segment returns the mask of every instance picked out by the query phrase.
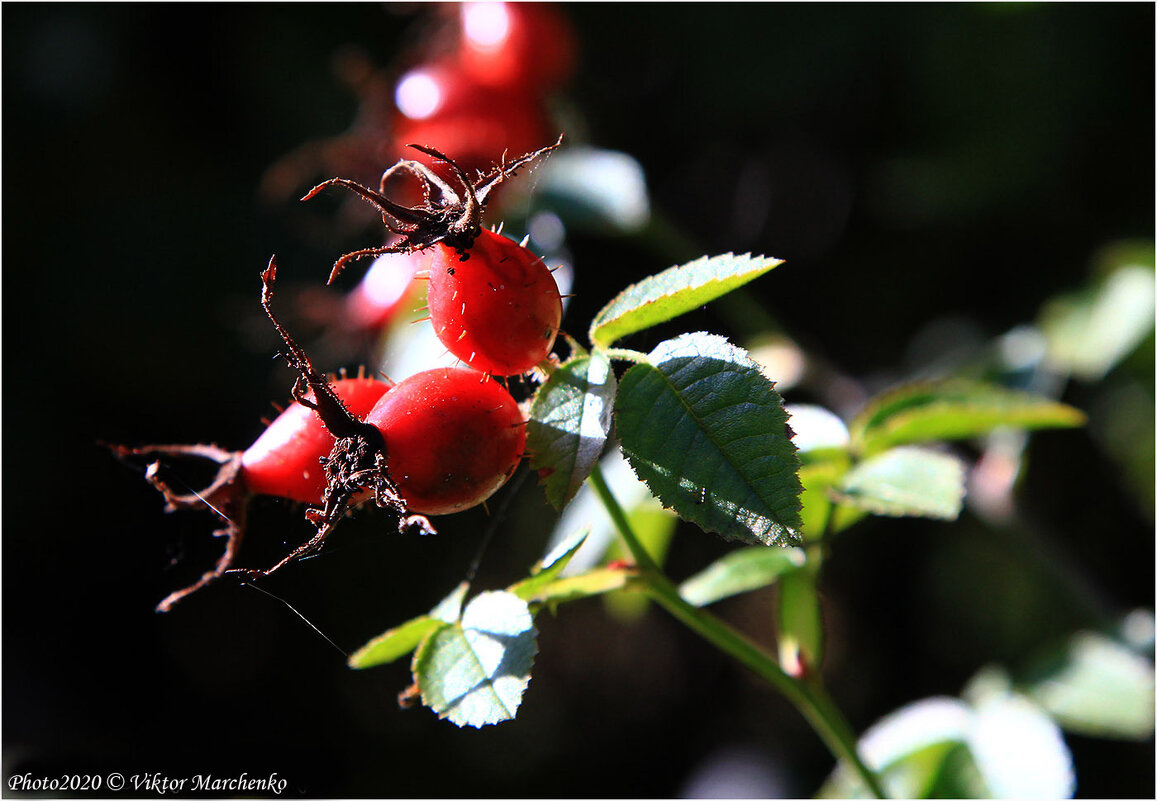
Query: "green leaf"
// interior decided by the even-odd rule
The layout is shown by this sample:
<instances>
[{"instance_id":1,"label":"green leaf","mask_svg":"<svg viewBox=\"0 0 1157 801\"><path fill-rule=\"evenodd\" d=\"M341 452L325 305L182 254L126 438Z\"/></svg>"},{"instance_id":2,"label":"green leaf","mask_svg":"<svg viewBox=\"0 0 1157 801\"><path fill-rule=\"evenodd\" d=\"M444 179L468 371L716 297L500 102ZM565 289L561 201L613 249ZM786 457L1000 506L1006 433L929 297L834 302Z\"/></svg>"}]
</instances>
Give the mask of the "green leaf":
<instances>
[{"instance_id":1,"label":"green leaf","mask_svg":"<svg viewBox=\"0 0 1157 801\"><path fill-rule=\"evenodd\" d=\"M912 703L883 718L865 732L857 747L866 764L880 774L886 790L892 798L986 797L991 798L1070 798L1075 788L1071 754L1054 722L1026 698L1012 693L992 696L973 707L955 698L933 697ZM843 762L821 791L823 797L864 797L867 790Z\"/></svg>"},{"instance_id":2,"label":"green leaf","mask_svg":"<svg viewBox=\"0 0 1157 801\"><path fill-rule=\"evenodd\" d=\"M1080 378L1090 381L1098 380L1127 355L1153 330L1155 284L1151 253L1147 264L1126 264L1086 290L1056 299L1046 306L1042 313L1040 324L1048 340L1049 360L1056 368L1067 369Z\"/></svg>"},{"instance_id":3,"label":"green leaf","mask_svg":"<svg viewBox=\"0 0 1157 801\"><path fill-rule=\"evenodd\" d=\"M1047 711L1067 730L1090 736L1145 740L1154 733L1154 669L1152 661L1135 653L1125 646L1101 634L1085 631L1075 634L1064 648L1031 668L1017 683L1018 687Z\"/></svg>"},{"instance_id":4,"label":"green leaf","mask_svg":"<svg viewBox=\"0 0 1157 801\"><path fill-rule=\"evenodd\" d=\"M700 607L705 606L731 596L761 588L774 583L782 574L800 567L804 562L804 552L798 548L769 549L763 546L752 546L731 552L683 582L679 588L680 595L690 604Z\"/></svg>"},{"instance_id":5,"label":"green leaf","mask_svg":"<svg viewBox=\"0 0 1157 801\"><path fill-rule=\"evenodd\" d=\"M643 362L625 372L615 404L616 429L624 452L635 471L664 505L707 531L749 544L784 544L798 540L800 505L799 459L786 433L786 413L773 385L744 351L718 336L698 332L661 343Z\"/></svg>"},{"instance_id":6,"label":"green leaf","mask_svg":"<svg viewBox=\"0 0 1157 801\"><path fill-rule=\"evenodd\" d=\"M829 517L835 513L829 489L838 483L851 467L851 458L843 451L829 451L826 459L820 460L808 461L806 455L801 454L804 462L799 472L799 477L804 490L801 496L801 534L806 541L814 541L822 538L829 529L834 530L834 521L829 524Z\"/></svg>"},{"instance_id":7,"label":"green leaf","mask_svg":"<svg viewBox=\"0 0 1157 801\"><path fill-rule=\"evenodd\" d=\"M628 287L598 313L592 322L589 334L590 341L597 347L607 347L625 336L669 320L706 304L751 281L783 262L772 258L727 254L713 257L703 257L687 264L670 268Z\"/></svg>"},{"instance_id":8,"label":"green leaf","mask_svg":"<svg viewBox=\"0 0 1157 801\"><path fill-rule=\"evenodd\" d=\"M604 594L616 590L624 589L638 573L633 566L609 566L595 569L577 575L562 577L548 583L535 586L533 593L522 595L526 588L520 591L520 596L529 602L544 604L562 603Z\"/></svg>"},{"instance_id":9,"label":"green leaf","mask_svg":"<svg viewBox=\"0 0 1157 801\"><path fill-rule=\"evenodd\" d=\"M446 624L455 622L460 614L461 606L470 585L463 581L429 613L412 619L370 640L349 657L348 663L351 668L362 669L392 662L416 649L423 639Z\"/></svg>"},{"instance_id":10,"label":"green leaf","mask_svg":"<svg viewBox=\"0 0 1157 801\"><path fill-rule=\"evenodd\" d=\"M392 662L414 650L428 636L447 623L426 615L412 619L372 639L352 654L348 659L349 668L362 669Z\"/></svg>"},{"instance_id":11,"label":"green leaf","mask_svg":"<svg viewBox=\"0 0 1157 801\"><path fill-rule=\"evenodd\" d=\"M897 516L921 516L952 520L959 515L965 490L965 470L960 460L952 456L915 447L899 447L861 462L845 475L835 492L840 502L878 515Z\"/></svg>"},{"instance_id":12,"label":"green leaf","mask_svg":"<svg viewBox=\"0 0 1157 801\"><path fill-rule=\"evenodd\" d=\"M1072 756L1057 725L1039 707L1023 696L1014 693L990 699L976 706L967 739L970 752L991 796L995 798L1070 798L1075 790Z\"/></svg>"},{"instance_id":13,"label":"green leaf","mask_svg":"<svg viewBox=\"0 0 1157 801\"><path fill-rule=\"evenodd\" d=\"M414 672L423 703L441 717L458 725L479 727L513 719L529 681L530 671L537 648L531 613L525 601L510 593L498 591L479 594L466 606L460 622L445 626L424 641L415 655Z\"/></svg>"},{"instance_id":14,"label":"green leaf","mask_svg":"<svg viewBox=\"0 0 1157 801\"><path fill-rule=\"evenodd\" d=\"M457 621L461 614L462 604L470 587L469 581L463 581L458 584L455 589L434 607L429 614L435 619L450 623Z\"/></svg>"},{"instance_id":15,"label":"green leaf","mask_svg":"<svg viewBox=\"0 0 1157 801\"><path fill-rule=\"evenodd\" d=\"M863 735L857 747L866 764L878 773L890 798L962 797L984 797L985 787L976 781L955 783L967 785L968 791L953 795L930 795L926 792L932 785L945 783L945 769L951 764L953 751L963 749L972 717L971 709L957 698L933 697L911 703L888 715L870 727ZM868 789L846 763L841 761L818 795L824 798L858 798L871 797Z\"/></svg>"},{"instance_id":16,"label":"green leaf","mask_svg":"<svg viewBox=\"0 0 1157 801\"><path fill-rule=\"evenodd\" d=\"M575 554L587 539L588 531L584 529L572 535L561 543L531 569L531 576L509 587L508 591L527 601L531 601L541 589L555 580L561 574Z\"/></svg>"},{"instance_id":17,"label":"green leaf","mask_svg":"<svg viewBox=\"0 0 1157 801\"><path fill-rule=\"evenodd\" d=\"M1084 423L1086 417L1079 410L1032 394L981 383L959 380L906 384L874 399L849 425L853 446L862 453L876 453L899 444L959 439L980 435L1002 426L1029 429L1078 426Z\"/></svg>"},{"instance_id":18,"label":"green leaf","mask_svg":"<svg viewBox=\"0 0 1157 801\"><path fill-rule=\"evenodd\" d=\"M616 383L609 361L603 352L598 351L569 360L557 369L536 393L531 407L527 433L527 447L532 455L531 466L538 471L548 499L556 509L560 509L572 499L598 461L610 430Z\"/></svg>"}]
</instances>

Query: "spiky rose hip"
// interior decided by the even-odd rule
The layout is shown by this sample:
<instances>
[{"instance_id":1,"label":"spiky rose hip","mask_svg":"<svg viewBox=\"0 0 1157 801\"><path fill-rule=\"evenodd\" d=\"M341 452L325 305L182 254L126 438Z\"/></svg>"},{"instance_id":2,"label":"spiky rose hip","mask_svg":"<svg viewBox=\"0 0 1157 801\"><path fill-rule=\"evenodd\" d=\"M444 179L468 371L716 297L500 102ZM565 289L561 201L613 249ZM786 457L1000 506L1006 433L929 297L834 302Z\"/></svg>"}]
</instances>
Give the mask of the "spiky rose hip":
<instances>
[{"instance_id":1,"label":"spiky rose hip","mask_svg":"<svg viewBox=\"0 0 1157 801\"><path fill-rule=\"evenodd\" d=\"M387 228L403 237L392 244L347 253L337 260L329 278L331 282L348 262L369 254L421 250L428 253L428 297L431 322L440 341L456 356L475 369L495 375L516 375L532 369L550 353L561 323L562 305L558 287L543 261L520 244L480 227L481 214L490 191L519 167L560 146L556 144L524 156L471 183L455 162L431 148L413 147L446 161L461 185L456 190L422 164L402 160L383 174L380 191L375 191L347 179L335 178L317 186L304 197L308 200L329 184L347 187L377 207ZM391 201L383 194L389 177L404 171L423 181L425 203L407 208Z\"/></svg>"}]
</instances>

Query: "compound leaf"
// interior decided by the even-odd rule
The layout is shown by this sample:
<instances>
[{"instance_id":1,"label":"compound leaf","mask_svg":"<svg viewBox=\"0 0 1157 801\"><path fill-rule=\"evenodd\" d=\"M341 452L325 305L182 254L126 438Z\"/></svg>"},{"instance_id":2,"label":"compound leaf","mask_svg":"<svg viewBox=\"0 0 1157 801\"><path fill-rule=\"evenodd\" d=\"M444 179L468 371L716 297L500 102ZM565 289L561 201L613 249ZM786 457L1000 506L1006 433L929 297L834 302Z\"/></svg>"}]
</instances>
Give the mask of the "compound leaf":
<instances>
[{"instance_id":1,"label":"compound leaf","mask_svg":"<svg viewBox=\"0 0 1157 801\"><path fill-rule=\"evenodd\" d=\"M532 403L527 432L527 446L532 455L531 464L539 473L547 498L556 509L562 509L574 496L602 454L610 428L616 383L609 361L602 351L571 359L558 368L538 390Z\"/></svg>"},{"instance_id":2,"label":"compound leaf","mask_svg":"<svg viewBox=\"0 0 1157 801\"><path fill-rule=\"evenodd\" d=\"M616 341L630 334L664 322L695 309L751 281L781 264L781 260L747 254L738 256L729 254L712 257L704 257L683 265L670 268L628 287L600 311L593 319L589 334L591 343L598 347L608 347Z\"/></svg>"},{"instance_id":3,"label":"compound leaf","mask_svg":"<svg viewBox=\"0 0 1157 801\"><path fill-rule=\"evenodd\" d=\"M1084 423L1085 415L1075 408L1035 395L983 383L960 380L913 383L899 387L874 399L849 425L853 446L862 453L877 453L895 445L940 440L960 439L980 435L1002 426L1030 429L1077 426Z\"/></svg>"},{"instance_id":4,"label":"compound leaf","mask_svg":"<svg viewBox=\"0 0 1157 801\"><path fill-rule=\"evenodd\" d=\"M529 681L531 667L537 650L535 629L527 602L508 592L496 591L479 594L466 607L459 622L445 626L426 639L415 654L413 668L423 703L440 716L458 725L479 727L513 719Z\"/></svg>"},{"instance_id":5,"label":"compound leaf","mask_svg":"<svg viewBox=\"0 0 1157 801\"><path fill-rule=\"evenodd\" d=\"M705 530L749 544L784 544L797 541L800 516L799 458L786 433L786 416L780 396L746 352L718 336L695 332L662 343L642 362L624 373L615 403L616 427L623 451L636 473L666 506Z\"/></svg>"},{"instance_id":6,"label":"compound leaf","mask_svg":"<svg viewBox=\"0 0 1157 801\"><path fill-rule=\"evenodd\" d=\"M863 461L848 472L834 492L840 501L874 514L892 516L920 516L952 520L959 515L964 494L964 466L956 457L916 447L899 447Z\"/></svg>"}]
</instances>

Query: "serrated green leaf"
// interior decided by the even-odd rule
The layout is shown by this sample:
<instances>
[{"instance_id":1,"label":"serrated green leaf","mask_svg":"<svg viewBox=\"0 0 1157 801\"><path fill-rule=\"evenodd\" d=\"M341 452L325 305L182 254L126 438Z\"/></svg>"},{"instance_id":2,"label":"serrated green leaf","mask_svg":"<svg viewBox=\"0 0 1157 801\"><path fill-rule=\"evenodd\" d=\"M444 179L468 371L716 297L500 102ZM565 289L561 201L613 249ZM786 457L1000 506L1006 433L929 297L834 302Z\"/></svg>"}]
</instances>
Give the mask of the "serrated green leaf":
<instances>
[{"instance_id":1,"label":"serrated green leaf","mask_svg":"<svg viewBox=\"0 0 1157 801\"><path fill-rule=\"evenodd\" d=\"M427 615L423 615L412 619L372 639L348 657L348 666L355 669L362 669L389 663L408 654L419 646L421 641L446 623Z\"/></svg>"},{"instance_id":2,"label":"serrated green leaf","mask_svg":"<svg viewBox=\"0 0 1157 801\"><path fill-rule=\"evenodd\" d=\"M572 499L597 462L604 448L611 424L616 383L609 361L602 351L573 358L558 368L536 393L531 408L527 431L527 447L532 455L531 464L539 473L547 498L556 509L560 509Z\"/></svg>"},{"instance_id":3,"label":"serrated green leaf","mask_svg":"<svg viewBox=\"0 0 1157 801\"><path fill-rule=\"evenodd\" d=\"M720 256L704 257L683 265L670 268L628 287L598 313L592 322L589 334L590 341L596 346L605 348L625 336L669 320L699 307L751 281L782 263L777 259L744 255L725 254Z\"/></svg>"},{"instance_id":4,"label":"serrated green leaf","mask_svg":"<svg viewBox=\"0 0 1157 801\"><path fill-rule=\"evenodd\" d=\"M1079 426L1085 422L1085 415L1075 408L1031 394L982 383L958 380L906 384L873 399L849 425L853 446L864 454L878 453L894 445L966 438L983 434L1002 426L1029 429Z\"/></svg>"},{"instance_id":5,"label":"serrated green leaf","mask_svg":"<svg viewBox=\"0 0 1157 801\"><path fill-rule=\"evenodd\" d=\"M839 501L878 515L897 516L921 516L952 520L959 515L965 490L964 481L965 473L963 464L956 457L916 447L899 447L868 459L852 468L834 491Z\"/></svg>"},{"instance_id":6,"label":"serrated green leaf","mask_svg":"<svg viewBox=\"0 0 1157 801\"><path fill-rule=\"evenodd\" d=\"M660 344L644 362L625 372L615 404L616 429L625 455L635 471L664 505L705 530L749 544L785 544L797 541L800 516L799 458L786 433L786 413L773 385L744 351L716 335L700 333L684 335Z\"/></svg>"},{"instance_id":7,"label":"serrated green leaf","mask_svg":"<svg viewBox=\"0 0 1157 801\"><path fill-rule=\"evenodd\" d=\"M771 549L761 546L752 546L731 552L680 584L679 593L691 605L702 607L731 596L771 585L783 574L798 568L804 564L804 551L794 547Z\"/></svg>"},{"instance_id":8,"label":"serrated green leaf","mask_svg":"<svg viewBox=\"0 0 1157 801\"><path fill-rule=\"evenodd\" d=\"M415 656L414 672L423 703L441 717L458 725L479 727L513 719L529 681L530 671L537 648L532 616L526 602L510 593L497 591L479 594L465 608L460 622L445 626L424 641Z\"/></svg>"},{"instance_id":9,"label":"serrated green leaf","mask_svg":"<svg viewBox=\"0 0 1157 801\"><path fill-rule=\"evenodd\" d=\"M616 590L624 589L638 573L633 567L616 566L593 569L577 575L563 577L536 587L532 595L521 597L530 602L545 604L567 602L604 594Z\"/></svg>"},{"instance_id":10,"label":"serrated green leaf","mask_svg":"<svg viewBox=\"0 0 1157 801\"><path fill-rule=\"evenodd\" d=\"M1030 668L1017 684L1027 696L1039 704L1067 730L1090 736L1142 739L1152 736L1154 729L1154 669L1152 661L1135 653L1125 646L1101 634L1085 631L1073 636L1063 649Z\"/></svg>"},{"instance_id":11,"label":"serrated green leaf","mask_svg":"<svg viewBox=\"0 0 1157 801\"><path fill-rule=\"evenodd\" d=\"M530 576L509 587L508 591L525 600L532 600L540 589L554 581L562 572L576 553L586 540L589 530L581 530L565 540L542 560L532 568Z\"/></svg>"}]
</instances>

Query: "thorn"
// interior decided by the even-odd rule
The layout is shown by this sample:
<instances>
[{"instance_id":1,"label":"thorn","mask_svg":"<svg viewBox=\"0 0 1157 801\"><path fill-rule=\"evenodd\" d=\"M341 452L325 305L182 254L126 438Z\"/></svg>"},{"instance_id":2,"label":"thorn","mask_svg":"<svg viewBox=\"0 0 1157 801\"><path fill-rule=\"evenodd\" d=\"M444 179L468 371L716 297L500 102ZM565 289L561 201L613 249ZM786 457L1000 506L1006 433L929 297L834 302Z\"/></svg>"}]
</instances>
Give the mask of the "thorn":
<instances>
[{"instance_id":1,"label":"thorn","mask_svg":"<svg viewBox=\"0 0 1157 801\"><path fill-rule=\"evenodd\" d=\"M530 235L526 234L519 243L520 247L526 248L530 240Z\"/></svg>"},{"instance_id":2,"label":"thorn","mask_svg":"<svg viewBox=\"0 0 1157 801\"><path fill-rule=\"evenodd\" d=\"M410 324L415 324L427 321L431 319L428 315L427 316L413 320Z\"/></svg>"},{"instance_id":3,"label":"thorn","mask_svg":"<svg viewBox=\"0 0 1157 801\"><path fill-rule=\"evenodd\" d=\"M466 337L467 335L467 331L463 330L456 341L460 341Z\"/></svg>"},{"instance_id":4,"label":"thorn","mask_svg":"<svg viewBox=\"0 0 1157 801\"><path fill-rule=\"evenodd\" d=\"M412 278L419 280L429 280L429 269L424 269L415 272Z\"/></svg>"}]
</instances>

